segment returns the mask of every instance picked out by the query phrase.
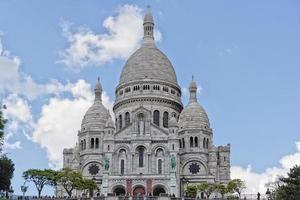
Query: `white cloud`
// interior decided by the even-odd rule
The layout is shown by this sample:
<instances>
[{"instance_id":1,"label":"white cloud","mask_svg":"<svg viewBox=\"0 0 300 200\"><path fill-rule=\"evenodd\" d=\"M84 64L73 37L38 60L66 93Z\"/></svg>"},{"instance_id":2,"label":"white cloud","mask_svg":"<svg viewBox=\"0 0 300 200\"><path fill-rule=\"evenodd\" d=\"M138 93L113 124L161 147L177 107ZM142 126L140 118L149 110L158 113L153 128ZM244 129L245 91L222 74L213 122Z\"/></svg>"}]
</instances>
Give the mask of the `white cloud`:
<instances>
[{"instance_id":1,"label":"white cloud","mask_svg":"<svg viewBox=\"0 0 300 200\"><path fill-rule=\"evenodd\" d=\"M60 52L60 62L63 63L72 69L77 71L89 65L95 65L100 66L109 62L115 59L126 59L133 51L139 47L143 36L143 26L142 28L143 18L142 9L133 5L124 5L117 10L117 15L108 17L103 21L103 26L107 31L107 33L101 34L94 33L94 32L87 28L79 28L76 30L71 30L71 23L67 22L62 23L62 27L63 33L69 43L69 47ZM161 40L162 37L160 32L156 29L155 36L157 41Z\"/></svg>"},{"instance_id":2,"label":"white cloud","mask_svg":"<svg viewBox=\"0 0 300 200\"><path fill-rule=\"evenodd\" d=\"M36 83L31 77L25 74L20 72L21 61L18 57L13 55L8 51L3 49L2 43L0 37L0 93L5 93L5 92L9 93L19 94L24 96L29 99L33 99L41 95L48 94L57 94L65 89L62 84L55 80L51 80L47 83L43 84Z\"/></svg>"},{"instance_id":3,"label":"white cloud","mask_svg":"<svg viewBox=\"0 0 300 200\"><path fill-rule=\"evenodd\" d=\"M79 80L75 83L71 83L63 84L55 80L51 80L43 84L36 83L31 77L19 71L21 62L19 58L10 54L10 52L4 50L0 39L0 94L5 97L1 102L8 108L4 110L4 116L8 121L6 134L4 140L4 150L7 151L13 149L21 149L21 141L14 141L14 135L21 132L27 139L39 144L47 150L50 165L54 167L62 167L62 154L63 148L74 146L77 138L77 130L79 130L83 115L92 104L94 96L91 86L83 80ZM30 103L33 99L40 97L42 95L50 95L49 101L42 106L39 118L36 121L32 115ZM103 104L112 112L112 106L113 104L104 91L103 93ZM63 97L65 94L72 94L69 98Z\"/></svg>"},{"instance_id":4,"label":"white cloud","mask_svg":"<svg viewBox=\"0 0 300 200\"><path fill-rule=\"evenodd\" d=\"M3 149L4 153L8 151L9 150L17 149L21 149L21 142L19 141L12 142L8 141L11 140L9 139L13 137L13 133L11 132L9 132L9 133L5 135L3 145Z\"/></svg>"},{"instance_id":5,"label":"white cloud","mask_svg":"<svg viewBox=\"0 0 300 200\"><path fill-rule=\"evenodd\" d=\"M263 173L258 173L253 171L250 165L246 168L235 166L231 167L231 178L239 178L245 181L246 183L247 188L245 192L246 193L250 193L255 194L259 192L263 194L267 191L265 185L271 182L274 182L278 177L279 176L286 176L286 175L290 168L292 168L295 164L300 165L300 142L297 142L296 145L297 150L296 153L284 156L279 161L280 166L278 167L273 167L265 169Z\"/></svg>"},{"instance_id":6,"label":"white cloud","mask_svg":"<svg viewBox=\"0 0 300 200\"><path fill-rule=\"evenodd\" d=\"M31 114L30 107L27 101L24 99L15 94L11 94L3 100L3 104L7 107L6 108L4 111L4 116L6 119L13 120L21 122L26 123L32 120L32 116Z\"/></svg>"},{"instance_id":7,"label":"white cloud","mask_svg":"<svg viewBox=\"0 0 300 200\"><path fill-rule=\"evenodd\" d=\"M43 105L40 117L37 121L33 132L31 136L33 140L41 145L41 147L45 148L47 152L48 158L50 162L50 166L56 168L62 167L62 153L64 148L74 147L77 140L77 134L80 129L81 121L84 115L88 108L92 105L93 101L93 93L89 84L82 80L80 80L75 84L70 84L67 86L70 90L74 98L72 99L55 97L51 98L48 104ZM103 93L102 97L103 101L103 104L111 109L112 103L106 93Z\"/></svg>"}]
</instances>

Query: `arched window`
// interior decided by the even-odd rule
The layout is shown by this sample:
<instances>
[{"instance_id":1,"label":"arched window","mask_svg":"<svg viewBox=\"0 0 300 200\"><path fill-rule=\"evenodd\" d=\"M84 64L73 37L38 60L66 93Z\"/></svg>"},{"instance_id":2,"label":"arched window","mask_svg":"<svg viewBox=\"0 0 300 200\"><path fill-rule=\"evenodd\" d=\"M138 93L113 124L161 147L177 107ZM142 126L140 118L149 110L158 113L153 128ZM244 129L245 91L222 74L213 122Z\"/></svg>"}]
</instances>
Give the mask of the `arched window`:
<instances>
[{"instance_id":1,"label":"arched window","mask_svg":"<svg viewBox=\"0 0 300 200\"><path fill-rule=\"evenodd\" d=\"M81 140L80 145L80 150L83 150L83 140Z\"/></svg>"},{"instance_id":2,"label":"arched window","mask_svg":"<svg viewBox=\"0 0 300 200\"><path fill-rule=\"evenodd\" d=\"M190 147L193 147L193 137L190 137Z\"/></svg>"},{"instance_id":3,"label":"arched window","mask_svg":"<svg viewBox=\"0 0 300 200\"><path fill-rule=\"evenodd\" d=\"M164 112L163 115L163 127L168 128L168 120L169 122L168 112Z\"/></svg>"},{"instance_id":4,"label":"arched window","mask_svg":"<svg viewBox=\"0 0 300 200\"><path fill-rule=\"evenodd\" d=\"M179 148L182 148L181 138L180 140L179 138Z\"/></svg>"},{"instance_id":5,"label":"arched window","mask_svg":"<svg viewBox=\"0 0 300 200\"><path fill-rule=\"evenodd\" d=\"M86 140L84 139L83 145L83 149L86 149Z\"/></svg>"},{"instance_id":6,"label":"arched window","mask_svg":"<svg viewBox=\"0 0 300 200\"><path fill-rule=\"evenodd\" d=\"M129 112L126 112L125 115L125 125L126 127L129 126L130 122L130 116Z\"/></svg>"},{"instance_id":7,"label":"arched window","mask_svg":"<svg viewBox=\"0 0 300 200\"><path fill-rule=\"evenodd\" d=\"M95 148L98 149L99 147L99 139L97 137L95 140Z\"/></svg>"},{"instance_id":8,"label":"arched window","mask_svg":"<svg viewBox=\"0 0 300 200\"><path fill-rule=\"evenodd\" d=\"M158 159L158 174L162 174L162 160L160 159Z\"/></svg>"},{"instance_id":9,"label":"arched window","mask_svg":"<svg viewBox=\"0 0 300 200\"><path fill-rule=\"evenodd\" d=\"M138 150L139 165L139 167L143 167L144 165L144 147L138 147L137 151Z\"/></svg>"},{"instance_id":10,"label":"arched window","mask_svg":"<svg viewBox=\"0 0 300 200\"><path fill-rule=\"evenodd\" d=\"M110 145L108 145L107 148L108 151L110 151Z\"/></svg>"},{"instance_id":11,"label":"arched window","mask_svg":"<svg viewBox=\"0 0 300 200\"><path fill-rule=\"evenodd\" d=\"M195 147L198 147L198 137L195 137L194 139L195 143Z\"/></svg>"},{"instance_id":12,"label":"arched window","mask_svg":"<svg viewBox=\"0 0 300 200\"><path fill-rule=\"evenodd\" d=\"M172 150L176 149L175 148L175 145L173 143L172 145Z\"/></svg>"},{"instance_id":13,"label":"arched window","mask_svg":"<svg viewBox=\"0 0 300 200\"><path fill-rule=\"evenodd\" d=\"M203 148L206 148L206 138L204 138L203 141Z\"/></svg>"},{"instance_id":14,"label":"arched window","mask_svg":"<svg viewBox=\"0 0 300 200\"><path fill-rule=\"evenodd\" d=\"M182 140L182 148L185 148L185 141L183 137Z\"/></svg>"},{"instance_id":15,"label":"arched window","mask_svg":"<svg viewBox=\"0 0 300 200\"><path fill-rule=\"evenodd\" d=\"M122 115L119 115L119 129L122 129Z\"/></svg>"},{"instance_id":16,"label":"arched window","mask_svg":"<svg viewBox=\"0 0 300 200\"><path fill-rule=\"evenodd\" d=\"M94 138L91 138L91 141L90 148L92 148L93 150L94 146Z\"/></svg>"},{"instance_id":17,"label":"arched window","mask_svg":"<svg viewBox=\"0 0 300 200\"><path fill-rule=\"evenodd\" d=\"M120 169L121 175L124 175L125 162L122 158L120 165Z\"/></svg>"},{"instance_id":18,"label":"arched window","mask_svg":"<svg viewBox=\"0 0 300 200\"><path fill-rule=\"evenodd\" d=\"M153 113L153 123L158 126L159 126L159 118L160 112L157 110L156 109Z\"/></svg>"},{"instance_id":19,"label":"arched window","mask_svg":"<svg viewBox=\"0 0 300 200\"><path fill-rule=\"evenodd\" d=\"M209 143L209 139L207 139L206 142L206 147L208 150Z\"/></svg>"}]
</instances>

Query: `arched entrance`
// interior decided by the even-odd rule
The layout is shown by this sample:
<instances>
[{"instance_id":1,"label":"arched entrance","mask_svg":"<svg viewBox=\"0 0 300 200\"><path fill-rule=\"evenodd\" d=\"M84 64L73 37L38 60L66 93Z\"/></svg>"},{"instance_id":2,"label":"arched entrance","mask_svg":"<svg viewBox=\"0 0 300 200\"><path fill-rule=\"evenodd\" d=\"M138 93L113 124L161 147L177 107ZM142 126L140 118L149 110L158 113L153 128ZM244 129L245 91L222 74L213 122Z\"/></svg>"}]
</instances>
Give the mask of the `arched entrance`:
<instances>
[{"instance_id":1,"label":"arched entrance","mask_svg":"<svg viewBox=\"0 0 300 200\"><path fill-rule=\"evenodd\" d=\"M165 194L166 192L166 191L163 186L156 186L153 190L153 196L160 196L160 194Z\"/></svg>"},{"instance_id":2,"label":"arched entrance","mask_svg":"<svg viewBox=\"0 0 300 200\"><path fill-rule=\"evenodd\" d=\"M145 188L142 186L138 186L134 188L133 193L134 196L141 196L145 195Z\"/></svg>"},{"instance_id":3,"label":"arched entrance","mask_svg":"<svg viewBox=\"0 0 300 200\"><path fill-rule=\"evenodd\" d=\"M125 196L125 192L126 194L125 189L123 186L116 186L114 190L113 189L113 193L117 196Z\"/></svg>"}]
</instances>

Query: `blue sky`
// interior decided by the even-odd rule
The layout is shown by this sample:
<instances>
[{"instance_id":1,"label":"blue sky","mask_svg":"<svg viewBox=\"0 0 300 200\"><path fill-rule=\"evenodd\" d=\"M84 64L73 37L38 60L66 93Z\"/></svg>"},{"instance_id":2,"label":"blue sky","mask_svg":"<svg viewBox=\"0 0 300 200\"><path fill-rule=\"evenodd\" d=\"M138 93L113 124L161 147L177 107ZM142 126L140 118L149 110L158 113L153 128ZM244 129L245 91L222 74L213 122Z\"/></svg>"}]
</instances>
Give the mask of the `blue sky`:
<instances>
[{"instance_id":1,"label":"blue sky","mask_svg":"<svg viewBox=\"0 0 300 200\"><path fill-rule=\"evenodd\" d=\"M193 74L202 89L198 98L208 113L214 132L214 144L219 145L230 143L232 148L231 161L234 168L233 174L249 180L249 186L254 187L253 180L266 181L265 176L272 177L276 172L269 174L268 169L275 169L281 173L286 171L287 163L300 164L300 144L295 142L300 142L300 92L300 2L296 0L211 1L95 1L44 1L32 0L24 1L2 0L0 4L0 94L1 102L9 104L6 115L10 121L7 128L6 151L16 164L16 169L13 184L16 193L20 193L20 187L23 183L22 172L29 168L46 168L57 165L57 152L53 152L55 139L63 141L70 137L75 141L81 118L92 101L91 87L95 84L97 76L101 76L101 82L106 93L106 105L110 107L114 97L114 89L118 82L120 73L126 59L140 43L141 27L134 29L140 21L147 5L150 4L155 21L158 37L157 45L170 59L176 71L178 80L182 88L187 88ZM63 107L74 108L72 113L66 111ZM184 92L183 103L187 103L187 94ZM31 184L29 194L36 194ZM100 40L107 40L108 44L103 46ZM76 49L84 44L87 49ZM49 187L45 193L52 193ZM263 188L253 188L252 192ZM71 146L67 141L66 146Z\"/></svg>"}]
</instances>

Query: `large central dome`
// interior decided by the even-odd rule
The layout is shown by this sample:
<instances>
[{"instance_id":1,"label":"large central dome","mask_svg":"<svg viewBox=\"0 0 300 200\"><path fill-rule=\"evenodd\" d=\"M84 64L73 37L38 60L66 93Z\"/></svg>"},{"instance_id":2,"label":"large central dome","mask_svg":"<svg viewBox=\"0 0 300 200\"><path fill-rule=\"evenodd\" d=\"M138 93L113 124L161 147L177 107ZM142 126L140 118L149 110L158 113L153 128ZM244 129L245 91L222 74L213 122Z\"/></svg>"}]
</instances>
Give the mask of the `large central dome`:
<instances>
[{"instance_id":1,"label":"large central dome","mask_svg":"<svg viewBox=\"0 0 300 200\"><path fill-rule=\"evenodd\" d=\"M121 74L120 80L120 84L147 79L154 80L160 80L169 82L177 85L177 78L173 67L171 63L167 57L158 49L153 45L144 45L140 48L132 55L130 57L126 63Z\"/></svg>"},{"instance_id":2,"label":"large central dome","mask_svg":"<svg viewBox=\"0 0 300 200\"><path fill-rule=\"evenodd\" d=\"M145 16L144 21L143 27L144 25L144 35L142 47L137 50L130 56L125 65L121 73L119 85L122 85L130 82L143 80L150 81L164 81L176 86L178 86L175 71L171 63L164 53L161 52L155 45L153 33L154 26L153 18L149 9Z\"/></svg>"}]
</instances>

